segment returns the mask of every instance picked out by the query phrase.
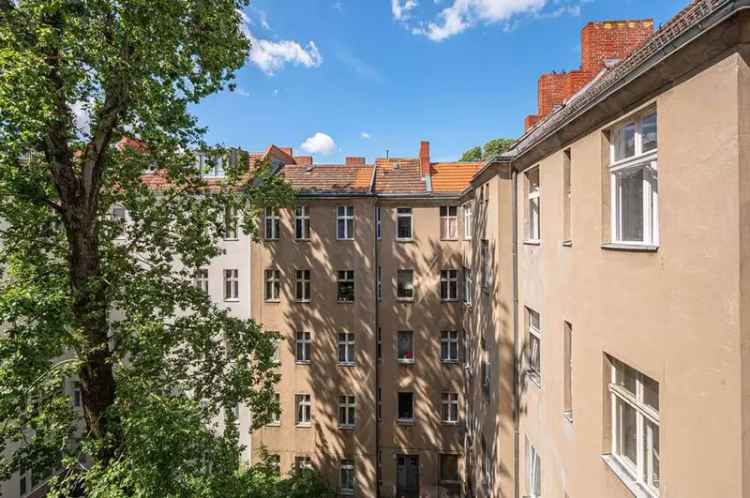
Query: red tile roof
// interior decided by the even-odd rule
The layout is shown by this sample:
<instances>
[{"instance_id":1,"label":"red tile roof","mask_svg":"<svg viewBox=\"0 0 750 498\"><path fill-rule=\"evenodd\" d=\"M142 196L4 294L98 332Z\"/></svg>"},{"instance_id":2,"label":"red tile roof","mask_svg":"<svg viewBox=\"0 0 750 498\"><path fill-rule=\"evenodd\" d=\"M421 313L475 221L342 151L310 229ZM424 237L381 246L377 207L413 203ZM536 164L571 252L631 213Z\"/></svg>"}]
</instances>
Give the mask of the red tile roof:
<instances>
[{"instance_id":1,"label":"red tile roof","mask_svg":"<svg viewBox=\"0 0 750 498\"><path fill-rule=\"evenodd\" d=\"M395 194L422 193L426 192L426 184L422 177L421 173L419 160L414 158L398 158L382 159L376 159L375 193L384 194Z\"/></svg>"},{"instance_id":2,"label":"red tile roof","mask_svg":"<svg viewBox=\"0 0 750 498\"><path fill-rule=\"evenodd\" d=\"M370 192L373 170L373 166L314 165L316 166L309 166L285 165L279 172L295 191L302 193L366 193Z\"/></svg>"},{"instance_id":3,"label":"red tile roof","mask_svg":"<svg viewBox=\"0 0 750 498\"><path fill-rule=\"evenodd\" d=\"M473 176L482 168L482 162L454 162L452 163L435 163L431 164L432 191L438 193L460 193L468 187Z\"/></svg>"}]
</instances>

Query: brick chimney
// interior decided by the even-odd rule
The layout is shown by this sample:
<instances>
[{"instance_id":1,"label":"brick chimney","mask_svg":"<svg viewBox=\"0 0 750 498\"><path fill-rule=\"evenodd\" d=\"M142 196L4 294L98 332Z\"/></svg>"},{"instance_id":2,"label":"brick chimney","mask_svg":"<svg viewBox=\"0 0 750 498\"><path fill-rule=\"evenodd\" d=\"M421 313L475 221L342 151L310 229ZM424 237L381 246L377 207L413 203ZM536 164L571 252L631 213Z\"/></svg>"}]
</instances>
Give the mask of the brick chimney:
<instances>
[{"instance_id":1,"label":"brick chimney","mask_svg":"<svg viewBox=\"0 0 750 498\"><path fill-rule=\"evenodd\" d=\"M348 166L363 166L367 163L364 157L346 157L345 160L345 165Z\"/></svg>"},{"instance_id":2,"label":"brick chimney","mask_svg":"<svg viewBox=\"0 0 750 498\"><path fill-rule=\"evenodd\" d=\"M291 147L279 147L279 149L288 154L288 155L293 157L293 148Z\"/></svg>"},{"instance_id":3,"label":"brick chimney","mask_svg":"<svg viewBox=\"0 0 750 498\"><path fill-rule=\"evenodd\" d=\"M311 156L295 156L294 159L296 164L302 166L308 166L313 164L313 157Z\"/></svg>"},{"instance_id":4,"label":"brick chimney","mask_svg":"<svg viewBox=\"0 0 750 498\"><path fill-rule=\"evenodd\" d=\"M423 178L430 178L430 145L429 141L421 141L420 148L419 157L420 167L421 173Z\"/></svg>"},{"instance_id":5,"label":"brick chimney","mask_svg":"<svg viewBox=\"0 0 750 498\"><path fill-rule=\"evenodd\" d=\"M653 19L634 20L590 22L581 30L581 69L559 73L555 72L542 75L538 81L538 110L537 114L527 116L524 125L527 130L545 117L588 84L601 70L625 58L641 46L653 34Z\"/></svg>"}]
</instances>

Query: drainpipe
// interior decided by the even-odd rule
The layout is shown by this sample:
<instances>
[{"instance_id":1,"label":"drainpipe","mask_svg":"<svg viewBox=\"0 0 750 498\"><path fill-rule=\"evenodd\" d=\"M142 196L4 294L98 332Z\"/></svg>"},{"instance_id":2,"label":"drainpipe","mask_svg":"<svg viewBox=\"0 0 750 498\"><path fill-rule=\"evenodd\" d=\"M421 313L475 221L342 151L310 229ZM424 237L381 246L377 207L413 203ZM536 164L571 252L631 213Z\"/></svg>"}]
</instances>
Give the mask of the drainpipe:
<instances>
[{"instance_id":1,"label":"drainpipe","mask_svg":"<svg viewBox=\"0 0 750 498\"><path fill-rule=\"evenodd\" d=\"M374 290L374 304L376 344L375 349L375 398L376 402L375 419L375 439L376 481L376 498L380 498L380 485L378 475L380 469L379 465L380 449L380 422L378 419L378 396L380 381L380 361L378 357L378 349L379 339L378 335L380 330L379 321L378 281L378 269L379 267L378 250L377 227L373 235L374 275ZM373 216L377 225L377 217L378 201L376 195L375 198Z\"/></svg>"},{"instance_id":2,"label":"drainpipe","mask_svg":"<svg viewBox=\"0 0 750 498\"><path fill-rule=\"evenodd\" d=\"M519 301L518 296L518 219L517 198L518 176L511 162L512 188L511 203L512 201L511 212L513 217L512 224L512 234L513 294L513 354L514 378L513 413L514 435L514 494L515 498L520 498L520 487L519 476L520 466L519 462L520 454L520 433L519 429L520 413L520 375L519 370L520 364L520 360L518 356L518 305Z\"/></svg>"}]
</instances>

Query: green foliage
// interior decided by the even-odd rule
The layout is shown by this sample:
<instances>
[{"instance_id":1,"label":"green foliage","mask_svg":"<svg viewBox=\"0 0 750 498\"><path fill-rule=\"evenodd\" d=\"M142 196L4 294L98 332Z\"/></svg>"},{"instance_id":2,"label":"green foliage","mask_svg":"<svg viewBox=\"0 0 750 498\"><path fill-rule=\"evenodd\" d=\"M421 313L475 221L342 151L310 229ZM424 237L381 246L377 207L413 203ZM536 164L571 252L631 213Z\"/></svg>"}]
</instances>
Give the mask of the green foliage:
<instances>
[{"instance_id":1,"label":"green foliage","mask_svg":"<svg viewBox=\"0 0 750 498\"><path fill-rule=\"evenodd\" d=\"M250 43L242 33L240 12L248 0L0 0L0 367L0 481L19 469L56 473L51 496L66 496L82 487L90 497L204 497L243 496L248 478L238 470L241 450L232 412L239 402L250 406L255 426L263 425L279 408L274 401L273 336L253 321L234 318L193 285L193 272L221 254L228 212L249 236L257 233L256 221L265 206L289 206L293 196L287 185L270 175L270 165L259 165L254 181L247 182L247 156L219 147L213 150L212 160L229 157L226 182L207 184L196 165L195 150L209 150L188 106L228 84L246 57ZM81 379L82 409L73 409L69 397L71 377ZM166 181L157 189L144 186L143 175L156 169ZM111 215L114 206L127 208L128 224ZM88 127L75 120L73 109L87 111ZM139 140L126 148L114 146L126 136Z\"/></svg>"},{"instance_id":2,"label":"green foliage","mask_svg":"<svg viewBox=\"0 0 750 498\"><path fill-rule=\"evenodd\" d=\"M504 138L498 138L487 141L483 147L479 146L472 147L465 152L464 153L460 160L463 161L486 161L509 150L515 141L514 139Z\"/></svg>"},{"instance_id":3,"label":"green foliage","mask_svg":"<svg viewBox=\"0 0 750 498\"><path fill-rule=\"evenodd\" d=\"M336 493L316 470L308 469L295 469L287 476L281 476L273 463L267 458L262 462L241 473L243 484L243 490L238 496L245 498L336 498Z\"/></svg>"}]
</instances>

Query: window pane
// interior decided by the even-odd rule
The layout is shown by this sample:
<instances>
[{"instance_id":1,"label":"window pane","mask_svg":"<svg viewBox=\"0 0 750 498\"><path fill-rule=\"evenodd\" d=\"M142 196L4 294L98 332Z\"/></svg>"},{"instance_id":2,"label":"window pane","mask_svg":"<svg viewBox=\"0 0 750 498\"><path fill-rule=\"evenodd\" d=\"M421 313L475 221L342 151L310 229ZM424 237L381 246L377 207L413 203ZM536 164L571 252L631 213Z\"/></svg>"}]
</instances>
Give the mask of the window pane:
<instances>
[{"instance_id":1,"label":"window pane","mask_svg":"<svg viewBox=\"0 0 750 498\"><path fill-rule=\"evenodd\" d=\"M637 372L632 368L624 364L618 362L616 365L616 384L624 388L628 391L635 397L636 395L636 386Z\"/></svg>"},{"instance_id":2,"label":"window pane","mask_svg":"<svg viewBox=\"0 0 750 498\"><path fill-rule=\"evenodd\" d=\"M637 425L636 421L637 415L635 409L618 398L616 402L617 406L618 430L618 451L621 456L629 460L633 466L636 466L637 458L636 454L638 446L637 441Z\"/></svg>"},{"instance_id":3,"label":"window pane","mask_svg":"<svg viewBox=\"0 0 750 498\"><path fill-rule=\"evenodd\" d=\"M398 334L398 358L404 360L414 360L413 347L413 335L411 331L400 331Z\"/></svg>"},{"instance_id":4,"label":"window pane","mask_svg":"<svg viewBox=\"0 0 750 498\"><path fill-rule=\"evenodd\" d=\"M647 436L644 440L644 452L646 463L644 466L644 480L652 487L659 490L660 480L659 476L660 470L659 439L659 427L651 422L646 421L646 430ZM649 442L651 446L649 449Z\"/></svg>"},{"instance_id":5,"label":"window pane","mask_svg":"<svg viewBox=\"0 0 750 498\"><path fill-rule=\"evenodd\" d=\"M636 128L635 123L630 123L617 130L615 138L615 162L635 155L635 132Z\"/></svg>"},{"instance_id":6,"label":"window pane","mask_svg":"<svg viewBox=\"0 0 750 498\"><path fill-rule=\"evenodd\" d=\"M655 112L643 118L641 122L642 152L647 152L657 148L657 116Z\"/></svg>"},{"instance_id":7,"label":"window pane","mask_svg":"<svg viewBox=\"0 0 750 498\"><path fill-rule=\"evenodd\" d=\"M618 240L639 242L644 241L644 168L632 168L616 173L617 197L616 195L618 224Z\"/></svg>"},{"instance_id":8,"label":"window pane","mask_svg":"<svg viewBox=\"0 0 750 498\"><path fill-rule=\"evenodd\" d=\"M644 375L642 376L643 382L643 389L644 403L652 408L657 411L659 410L659 400L658 383L652 379Z\"/></svg>"},{"instance_id":9,"label":"window pane","mask_svg":"<svg viewBox=\"0 0 750 498\"><path fill-rule=\"evenodd\" d=\"M413 393L398 393L398 418L404 420L408 420L414 418L413 407Z\"/></svg>"}]
</instances>

